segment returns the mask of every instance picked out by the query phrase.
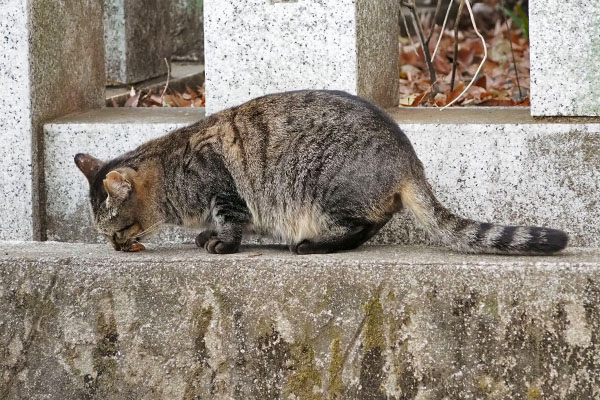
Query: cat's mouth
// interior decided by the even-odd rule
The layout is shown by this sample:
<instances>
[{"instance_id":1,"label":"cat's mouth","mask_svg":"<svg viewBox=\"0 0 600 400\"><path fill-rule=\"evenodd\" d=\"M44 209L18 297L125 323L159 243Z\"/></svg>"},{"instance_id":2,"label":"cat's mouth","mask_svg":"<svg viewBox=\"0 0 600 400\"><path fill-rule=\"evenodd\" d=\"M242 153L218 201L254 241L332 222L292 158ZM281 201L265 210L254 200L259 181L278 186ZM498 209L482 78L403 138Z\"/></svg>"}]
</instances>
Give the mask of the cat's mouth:
<instances>
[{"instance_id":1,"label":"cat's mouth","mask_svg":"<svg viewBox=\"0 0 600 400\"><path fill-rule=\"evenodd\" d=\"M123 243L119 243L115 241L113 242L113 246L117 251L130 252L136 252L140 251L145 250L145 246L139 242L140 238L136 236L136 238L127 241Z\"/></svg>"},{"instance_id":2,"label":"cat's mouth","mask_svg":"<svg viewBox=\"0 0 600 400\"><path fill-rule=\"evenodd\" d=\"M145 250L145 246L139 242L138 243L137 239L126 246L125 246L121 248L121 251L128 252L136 252Z\"/></svg>"},{"instance_id":3,"label":"cat's mouth","mask_svg":"<svg viewBox=\"0 0 600 400\"><path fill-rule=\"evenodd\" d=\"M121 230L113 233L112 235L106 233L106 236L116 251L135 252L145 250L145 246L139 242L150 235L155 233L163 222L163 220L159 220L148 227L144 229L140 224L132 224L127 226Z\"/></svg>"},{"instance_id":4,"label":"cat's mouth","mask_svg":"<svg viewBox=\"0 0 600 400\"><path fill-rule=\"evenodd\" d=\"M140 243L141 236L137 236L133 238L128 239L123 242L118 241L116 235L112 235L114 236L108 238L111 244L116 251L131 252L136 252L140 251L145 250L145 246Z\"/></svg>"}]
</instances>

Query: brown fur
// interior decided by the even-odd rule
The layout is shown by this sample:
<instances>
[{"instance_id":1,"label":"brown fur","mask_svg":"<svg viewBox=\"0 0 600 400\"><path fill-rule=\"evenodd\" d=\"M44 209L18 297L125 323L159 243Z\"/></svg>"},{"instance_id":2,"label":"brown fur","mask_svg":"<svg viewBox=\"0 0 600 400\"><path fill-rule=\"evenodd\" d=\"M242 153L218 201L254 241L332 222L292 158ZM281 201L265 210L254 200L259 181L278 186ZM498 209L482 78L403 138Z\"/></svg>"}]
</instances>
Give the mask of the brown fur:
<instances>
[{"instance_id":1,"label":"brown fur","mask_svg":"<svg viewBox=\"0 0 600 400\"><path fill-rule=\"evenodd\" d=\"M384 112L362 99L340 92L316 91L299 91L266 96L214 115L190 127L175 131L106 163L85 154L76 155L75 162L90 182L90 197L95 223L117 249L128 250L139 247L135 244L163 224L196 225L207 229L198 236L196 243L212 253L230 253L238 250L244 230L249 229L287 241L292 251L300 254L329 252L355 248L370 238L400 209L407 208L430 234L440 242L464 252L551 253L566 247L567 237L562 231L531 227L505 227L473 221L456 216L439 204L428 186L423 168L409 141L396 124Z\"/></svg>"}]
</instances>

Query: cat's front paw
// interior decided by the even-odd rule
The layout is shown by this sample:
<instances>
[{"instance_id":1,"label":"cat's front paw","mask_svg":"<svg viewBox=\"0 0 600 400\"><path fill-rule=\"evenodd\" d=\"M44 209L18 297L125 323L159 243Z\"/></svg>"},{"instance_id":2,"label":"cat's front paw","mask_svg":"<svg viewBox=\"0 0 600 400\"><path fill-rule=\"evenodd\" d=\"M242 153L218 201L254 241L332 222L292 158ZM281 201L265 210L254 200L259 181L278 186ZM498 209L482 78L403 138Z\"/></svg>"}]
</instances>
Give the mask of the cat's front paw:
<instances>
[{"instance_id":1,"label":"cat's front paw","mask_svg":"<svg viewBox=\"0 0 600 400\"><path fill-rule=\"evenodd\" d=\"M224 242L215 237L211 237L205 242L204 247L207 252L213 254L228 254L237 252L240 244L236 242Z\"/></svg>"},{"instance_id":2,"label":"cat's front paw","mask_svg":"<svg viewBox=\"0 0 600 400\"><path fill-rule=\"evenodd\" d=\"M201 248L205 247L205 245L211 238L216 236L216 232L215 232L211 230L206 230L197 235L197 236L195 240L195 244L199 247Z\"/></svg>"}]
</instances>

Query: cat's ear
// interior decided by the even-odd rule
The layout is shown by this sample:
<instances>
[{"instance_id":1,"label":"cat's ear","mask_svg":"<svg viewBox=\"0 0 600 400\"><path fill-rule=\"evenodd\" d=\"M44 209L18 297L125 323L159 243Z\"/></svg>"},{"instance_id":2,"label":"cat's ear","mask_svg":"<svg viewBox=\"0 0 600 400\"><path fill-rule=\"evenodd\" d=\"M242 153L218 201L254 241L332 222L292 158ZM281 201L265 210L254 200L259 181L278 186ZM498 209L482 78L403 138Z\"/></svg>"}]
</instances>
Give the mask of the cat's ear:
<instances>
[{"instance_id":1,"label":"cat's ear","mask_svg":"<svg viewBox=\"0 0 600 400\"><path fill-rule=\"evenodd\" d=\"M126 200L129 196L131 192L132 188L131 183L120 173L116 171L110 171L107 175L103 182L106 190L108 194L109 198L115 201L121 201Z\"/></svg>"},{"instance_id":2,"label":"cat's ear","mask_svg":"<svg viewBox=\"0 0 600 400\"><path fill-rule=\"evenodd\" d=\"M91 183L99 169L103 166L104 163L90 155L80 153L74 156L75 163L88 180Z\"/></svg>"}]
</instances>

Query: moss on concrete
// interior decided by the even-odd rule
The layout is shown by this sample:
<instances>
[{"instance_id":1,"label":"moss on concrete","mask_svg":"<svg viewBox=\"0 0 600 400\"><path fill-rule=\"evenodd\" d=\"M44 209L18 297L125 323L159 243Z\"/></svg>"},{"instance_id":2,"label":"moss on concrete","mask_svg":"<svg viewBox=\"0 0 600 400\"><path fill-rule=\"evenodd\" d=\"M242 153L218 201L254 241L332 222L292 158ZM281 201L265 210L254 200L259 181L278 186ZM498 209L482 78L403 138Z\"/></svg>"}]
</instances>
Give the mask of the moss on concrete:
<instances>
[{"instance_id":1,"label":"moss on concrete","mask_svg":"<svg viewBox=\"0 0 600 400\"><path fill-rule=\"evenodd\" d=\"M328 370L327 399L332 400L341 398L343 388L342 373L344 360L343 359L343 354L340 347L340 339L336 338L333 342L331 348L331 362Z\"/></svg>"},{"instance_id":2,"label":"moss on concrete","mask_svg":"<svg viewBox=\"0 0 600 400\"><path fill-rule=\"evenodd\" d=\"M97 342L92 352L93 366L95 376L87 375L83 377L84 385L87 391L87 395L93 398L105 398L115 391L117 372L117 362L116 358L119 350L119 336L114 315L115 314L98 311L96 317L96 332Z\"/></svg>"},{"instance_id":3,"label":"moss on concrete","mask_svg":"<svg viewBox=\"0 0 600 400\"><path fill-rule=\"evenodd\" d=\"M213 317L213 311L212 307L205 308L203 307L192 314L192 320L194 324L194 347L197 358L199 362L204 362L209 356L206 346L205 337Z\"/></svg>"},{"instance_id":4,"label":"moss on concrete","mask_svg":"<svg viewBox=\"0 0 600 400\"><path fill-rule=\"evenodd\" d=\"M498 300L497 296L488 296L483 299L484 303L484 307L490 314L492 316L496 319L499 319L500 317L499 311Z\"/></svg>"},{"instance_id":5,"label":"moss on concrete","mask_svg":"<svg viewBox=\"0 0 600 400\"><path fill-rule=\"evenodd\" d=\"M300 399L307 400L322 400L324 397L322 391L322 384L321 373L317 368L315 362L315 353L313 347L306 341L292 344L290 355L291 356L289 365L291 372L286 379L286 394L295 396Z\"/></svg>"},{"instance_id":6,"label":"moss on concrete","mask_svg":"<svg viewBox=\"0 0 600 400\"><path fill-rule=\"evenodd\" d=\"M252 398L268 400L277 400L281 398L281 389L284 378L289 366L288 364L290 357L290 346L272 326L269 331L259 336L252 353L252 357L249 361L249 365L251 380L250 390Z\"/></svg>"},{"instance_id":7,"label":"moss on concrete","mask_svg":"<svg viewBox=\"0 0 600 400\"><path fill-rule=\"evenodd\" d=\"M365 304L365 321L364 336L362 345L363 352L359 380L358 397L372 399L384 399L385 397L382 386L384 375L383 368L384 362L383 351L386 346L384 323L385 318L382 305L379 297L376 297Z\"/></svg>"},{"instance_id":8,"label":"moss on concrete","mask_svg":"<svg viewBox=\"0 0 600 400\"><path fill-rule=\"evenodd\" d=\"M382 348L386 346L386 341L384 331L384 315L382 306L379 298L375 298L368 302L365 307L366 317L363 346L366 351L374 348Z\"/></svg>"},{"instance_id":9,"label":"moss on concrete","mask_svg":"<svg viewBox=\"0 0 600 400\"><path fill-rule=\"evenodd\" d=\"M542 398L542 394L539 388L535 386L530 386L527 392L527 400L541 400Z\"/></svg>"}]
</instances>

